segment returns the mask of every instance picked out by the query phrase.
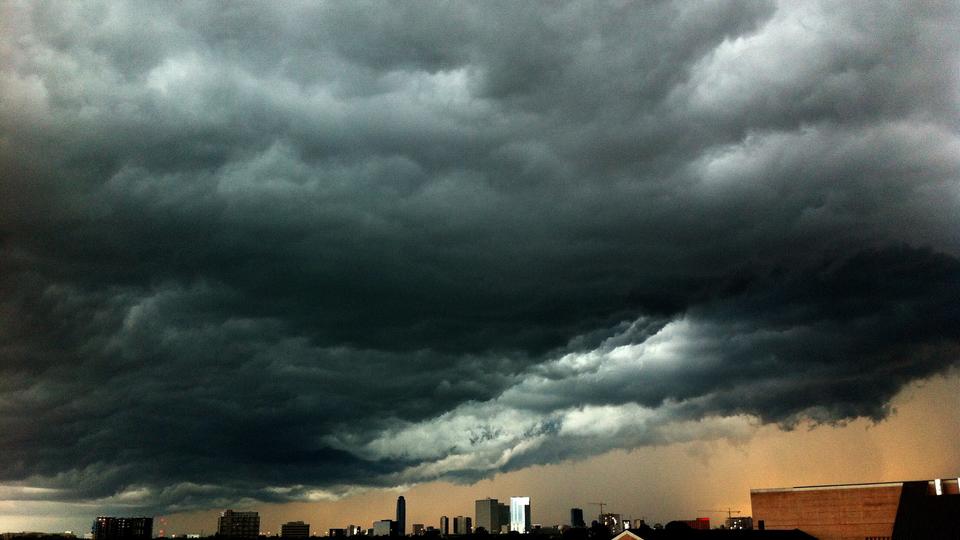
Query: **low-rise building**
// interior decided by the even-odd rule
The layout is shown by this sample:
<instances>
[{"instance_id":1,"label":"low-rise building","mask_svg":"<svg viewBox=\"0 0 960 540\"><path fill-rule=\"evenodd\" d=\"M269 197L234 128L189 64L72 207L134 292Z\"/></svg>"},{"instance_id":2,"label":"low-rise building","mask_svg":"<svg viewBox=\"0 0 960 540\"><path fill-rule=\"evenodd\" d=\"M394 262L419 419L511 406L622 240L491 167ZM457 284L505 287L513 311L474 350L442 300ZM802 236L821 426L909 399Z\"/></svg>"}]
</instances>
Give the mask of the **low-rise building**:
<instances>
[{"instance_id":1,"label":"low-rise building","mask_svg":"<svg viewBox=\"0 0 960 540\"><path fill-rule=\"evenodd\" d=\"M920 538L927 540L960 538L960 490L957 478L915 481L860 484L822 485L750 490L754 527L761 530L781 530L800 529L822 540L872 539L893 540Z\"/></svg>"},{"instance_id":2,"label":"low-rise building","mask_svg":"<svg viewBox=\"0 0 960 540\"><path fill-rule=\"evenodd\" d=\"M298 539L309 538L310 534L310 525L302 521L293 521L281 525L281 538Z\"/></svg>"},{"instance_id":3,"label":"low-rise building","mask_svg":"<svg viewBox=\"0 0 960 540\"><path fill-rule=\"evenodd\" d=\"M93 540L150 540L152 536L153 517L120 517L98 516L94 522L91 531Z\"/></svg>"}]
</instances>

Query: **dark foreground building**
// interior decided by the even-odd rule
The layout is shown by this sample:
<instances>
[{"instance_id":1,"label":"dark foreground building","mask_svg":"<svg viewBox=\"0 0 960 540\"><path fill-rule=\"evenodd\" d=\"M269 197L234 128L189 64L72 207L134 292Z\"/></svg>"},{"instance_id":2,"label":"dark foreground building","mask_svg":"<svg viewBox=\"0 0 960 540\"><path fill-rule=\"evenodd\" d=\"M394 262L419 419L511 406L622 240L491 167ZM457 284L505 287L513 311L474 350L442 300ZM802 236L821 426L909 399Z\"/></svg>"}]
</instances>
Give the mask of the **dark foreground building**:
<instances>
[{"instance_id":1,"label":"dark foreground building","mask_svg":"<svg viewBox=\"0 0 960 540\"><path fill-rule=\"evenodd\" d=\"M218 536L228 538L258 538L260 530L260 518L258 512L237 512L230 510L225 510L221 515L218 522Z\"/></svg>"},{"instance_id":2,"label":"dark foreground building","mask_svg":"<svg viewBox=\"0 0 960 540\"><path fill-rule=\"evenodd\" d=\"M94 521L91 532L93 540L150 540L152 537L152 532L153 518L147 517L114 517L100 516Z\"/></svg>"},{"instance_id":3,"label":"dark foreground building","mask_svg":"<svg viewBox=\"0 0 960 540\"><path fill-rule=\"evenodd\" d=\"M294 521L281 524L281 537L288 539L302 539L309 538L310 534L310 525L302 521ZM329 534L329 536L334 536L334 534ZM338 529L342 532L344 530ZM336 529L331 529L332 531Z\"/></svg>"},{"instance_id":4,"label":"dark foreground building","mask_svg":"<svg viewBox=\"0 0 960 540\"><path fill-rule=\"evenodd\" d=\"M930 480L864 484L826 485L751 490L751 501L755 528L770 530L800 529L821 540L960 540L960 491L957 478Z\"/></svg>"},{"instance_id":5,"label":"dark foreground building","mask_svg":"<svg viewBox=\"0 0 960 540\"><path fill-rule=\"evenodd\" d=\"M629 529L615 536L612 540L817 540L813 536L797 530L766 531L752 530L733 530L723 529L703 530L693 529L687 526L677 526L679 527L655 530L647 528L643 529Z\"/></svg>"}]
</instances>

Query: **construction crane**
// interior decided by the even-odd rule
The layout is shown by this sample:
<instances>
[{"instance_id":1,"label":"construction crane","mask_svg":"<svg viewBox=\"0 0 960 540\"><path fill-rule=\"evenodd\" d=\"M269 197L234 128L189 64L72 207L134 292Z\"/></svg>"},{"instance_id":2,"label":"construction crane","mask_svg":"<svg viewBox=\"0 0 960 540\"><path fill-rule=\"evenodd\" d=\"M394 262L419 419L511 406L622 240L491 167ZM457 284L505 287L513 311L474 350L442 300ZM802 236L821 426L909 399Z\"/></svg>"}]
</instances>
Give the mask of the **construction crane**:
<instances>
[{"instance_id":1,"label":"construction crane","mask_svg":"<svg viewBox=\"0 0 960 540\"><path fill-rule=\"evenodd\" d=\"M728 515L728 519L732 518L732 514L738 514L743 513L739 510L733 510L729 508L725 510L703 510L705 509L698 510L698 512L721 513L725 513Z\"/></svg>"},{"instance_id":2,"label":"construction crane","mask_svg":"<svg viewBox=\"0 0 960 540\"><path fill-rule=\"evenodd\" d=\"M601 502L590 502L587 504L595 505L599 505L599 514L598 519L602 521L603 509L603 507L607 505L609 503Z\"/></svg>"}]
</instances>

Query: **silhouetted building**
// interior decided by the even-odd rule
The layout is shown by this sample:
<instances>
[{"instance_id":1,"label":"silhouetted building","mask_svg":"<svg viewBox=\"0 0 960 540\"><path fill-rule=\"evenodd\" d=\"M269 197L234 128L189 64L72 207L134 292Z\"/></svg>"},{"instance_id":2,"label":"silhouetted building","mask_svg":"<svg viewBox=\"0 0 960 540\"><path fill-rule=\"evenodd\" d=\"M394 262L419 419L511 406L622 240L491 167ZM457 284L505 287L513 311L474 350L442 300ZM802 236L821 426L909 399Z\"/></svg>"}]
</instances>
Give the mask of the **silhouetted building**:
<instances>
[{"instance_id":1,"label":"silhouetted building","mask_svg":"<svg viewBox=\"0 0 960 540\"><path fill-rule=\"evenodd\" d=\"M328 531L328 537L346 537L346 530L342 528L329 528Z\"/></svg>"},{"instance_id":2,"label":"silhouetted building","mask_svg":"<svg viewBox=\"0 0 960 540\"><path fill-rule=\"evenodd\" d=\"M572 527L577 527L582 528L587 526L584 520L583 510L580 508L571 508L570 513L570 523Z\"/></svg>"},{"instance_id":3,"label":"silhouetted building","mask_svg":"<svg viewBox=\"0 0 960 540\"><path fill-rule=\"evenodd\" d=\"M696 530L710 530L710 519L705 517L699 517L693 520L680 520L680 522L686 525L690 528Z\"/></svg>"},{"instance_id":4,"label":"silhouetted building","mask_svg":"<svg viewBox=\"0 0 960 540\"><path fill-rule=\"evenodd\" d=\"M474 525L478 528L483 527L487 532L496 534L500 532L502 523L500 517L500 505L497 499L487 498L475 501L475 516L476 520Z\"/></svg>"},{"instance_id":5,"label":"silhouetted building","mask_svg":"<svg viewBox=\"0 0 960 540\"><path fill-rule=\"evenodd\" d=\"M799 530L768 531L750 530L734 530L722 529L702 530L692 529L681 521L674 521L659 529L644 528L627 530L615 536L612 540L818 540L812 536Z\"/></svg>"},{"instance_id":6,"label":"silhouetted building","mask_svg":"<svg viewBox=\"0 0 960 540\"><path fill-rule=\"evenodd\" d=\"M351 524L347 526L346 532L347 536L358 536L363 534L362 528L357 525Z\"/></svg>"},{"instance_id":7,"label":"silhouetted building","mask_svg":"<svg viewBox=\"0 0 960 540\"><path fill-rule=\"evenodd\" d=\"M730 516L725 521L725 528L732 530L753 530L753 519L749 516Z\"/></svg>"},{"instance_id":8,"label":"silhouetted building","mask_svg":"<svg viewBox=\"0 0 960 540\"><path fill-rule=\"evenodd\" d=\"M510 522L510 532L528 533L531 529L531 522L530 501L530 497L511 497L510 508L511 515Z\"/></svg>"},{"instance_id":9,"label":"silhouetted building","mask_svg":"<svg viewBox=\"0 0 960 540\"><path fill-rule=\"evenodd\" d=\"M617 534L625 530L625 528L622 522L620 514L610 513L604 513L599 515L599 523L612 533Z\"/></svg>"},{"instance_id":10,"label":"silhouetted building","mask_svg":"<svg viewBox=\"0 0 960 540\"><path fill-rule=\"evenodd\" d=\"M281 537L286 538L297 539L308 538L310 535L310 525L301 521L293 521L281 525ZM340 531L344 531L341 528Z\"/></svg>"},{"instance_id":11,"label":"silhouetted building","mask_svg":"<svg viewBox=\"0 0 960 540\"><path fill-rule=\"evenodd\" d=\"M950 479L861 484L806 486L801 487L751 490L751 501L755 528L762 530L800 529L822 540L838 540L850 538L876 538L896 540L935 540L960 538L960 489L956 478Z\"/></svg>"},{"instance_id":12,"label":"silhouetted building","mask_svg":"<svg viewBox=\"0 0 960 540\"><path fill-rule=\"evenodd\" d=\"M115 517L99 516L94 522L91 531L93 540L150 540L152 537L152 532L153 518L147 517Z\"/></svg>"},{"instance_id":13,"label":"silhouetted building","mask_svg":"<svg viewBox=\"0 0 960 540\"><path fill-rule=\"evenodd\" d=\"M406 536L406 505L404 496L399 496L397 500L396 509L396 534L400 536Z\"/></svg>"},{"instance_id":14,"label":"silhouetted building","mask_svg":"<svg viewBox=\"0 0 960 540\"><path fill-rule=\"evenodd\" d=\"M447 516L441 516L440 521L440 532L443 536L447 536L450 534L449 519Z\"/></svg>"},{"instance_id":15,"label":"silhouetted building","mask_svg":"<svg viewBox=\"0 0 960 540\"><path fill-rule=\"evenodd\" d=\"M395 536L396 524L394 520L380 520L373 523L373 530L372 534L375 536Z\"/></svg>"},{"instance_id":16,"label":"silhouetted building","mask_svg":"<svg viewBox=\"0 0 960 540\"><path fill-rule=\"evenodd\" d=\"M412 535L417 536L423 536L425 532L424 524L420 523L414 523L412 526Z\"/></svg>"},{"instance_id":17,"label":"silhouetted building","mask_svg":"<svg viewBox=\"0 0 960 540\"><path fill-rule=\"evenodd\" d=\"M258 512L235 512L231 510L226 510L220 514L218 525L218 531L216 535L231 538L255 538L259 536L260 528L260 520Z\"/></svg>"},{"instance_id":18,"label":"silhouetted building","mask_svg":"<svg viewBox=\"0 0 960 540\"><path fill-rule=\"evenodd\" d=\"M54 533L21 531L19 532L8 532L0 533L0 540L74 540L78 537L71 531L66 531L62 533ZM92 532L84 535L86 538L92 537Z\"/></svg>"}]
</instances>

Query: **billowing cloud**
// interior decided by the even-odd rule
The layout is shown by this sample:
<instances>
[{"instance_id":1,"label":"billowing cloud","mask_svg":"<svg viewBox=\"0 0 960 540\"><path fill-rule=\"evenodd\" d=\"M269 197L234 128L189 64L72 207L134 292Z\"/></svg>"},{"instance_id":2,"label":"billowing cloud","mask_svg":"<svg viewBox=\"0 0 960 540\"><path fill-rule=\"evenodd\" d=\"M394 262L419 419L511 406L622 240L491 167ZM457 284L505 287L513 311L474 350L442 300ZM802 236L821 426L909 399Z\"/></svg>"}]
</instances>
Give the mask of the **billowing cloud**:
<instances>
[{"instance_id":1,"label":"billowing cloud","mask_svg":"<svg viewBox=\"0 0 960 540\"><path fill-rule=\"evenodd\" d=\"M502 471L623 448L695 439L746 436L756 423L840 422L857 417L885 418L891 397L904 385L956 366L960 357L960 52L958 7L951 3L742 2L629 4L292 4L131 4L6 3L0 45L0 440L0 497L31 508L53 501L147 510L199 508L245 500L277 501L334 497L356 487L398 485L436 479L471 481Z\"/></svg>"}]
</instances>

